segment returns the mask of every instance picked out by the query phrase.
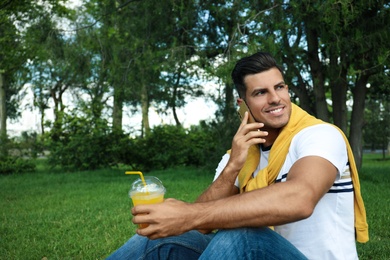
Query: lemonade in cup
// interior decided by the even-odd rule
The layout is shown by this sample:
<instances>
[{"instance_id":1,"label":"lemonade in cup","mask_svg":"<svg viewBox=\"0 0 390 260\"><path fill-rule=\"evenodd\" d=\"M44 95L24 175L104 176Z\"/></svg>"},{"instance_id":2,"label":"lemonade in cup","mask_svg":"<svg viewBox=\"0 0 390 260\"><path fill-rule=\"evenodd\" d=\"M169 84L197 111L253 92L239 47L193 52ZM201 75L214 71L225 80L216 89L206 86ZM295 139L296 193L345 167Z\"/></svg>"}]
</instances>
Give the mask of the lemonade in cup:
<instances>
[{"instance_id":1,"label":"lemonade in cup","mask_svg":"<svg viewBox=\"0 0 390 260\"><path fill-rule=\"evenodd\" d=\"M164 197L166 190L161 181L157 177L151 176L143 176L141 172L126 172L126 174L137 174L141 176L132 183L131 189L129 191L129 195L132 200L134 206L140 205L160 203L164 201ZM144 228L148 226L148 224L139 224L139 228Z\"/></svg>"}]
</instances>

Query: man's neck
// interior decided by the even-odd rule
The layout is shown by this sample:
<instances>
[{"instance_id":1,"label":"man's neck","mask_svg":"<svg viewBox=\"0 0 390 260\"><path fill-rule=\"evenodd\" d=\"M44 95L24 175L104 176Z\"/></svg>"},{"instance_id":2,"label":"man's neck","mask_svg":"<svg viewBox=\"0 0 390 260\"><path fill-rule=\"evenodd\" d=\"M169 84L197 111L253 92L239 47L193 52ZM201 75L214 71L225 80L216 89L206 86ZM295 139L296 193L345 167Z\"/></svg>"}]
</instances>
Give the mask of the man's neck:
<instances>
[{"instance_id":1,"label":"man's neck","mask_svg":"<svg viewBox=\"0 0 390 260\"><path fill-rule=\"evenodd\" d=\"M278 136L280 132L280 129L270 129L272 130L266 129L261 129L268 132L268 136L264 138L266 139L266 142L262 144L264 145L262 146L267 147L272 146Z\"/></svg>"}]
</instances>

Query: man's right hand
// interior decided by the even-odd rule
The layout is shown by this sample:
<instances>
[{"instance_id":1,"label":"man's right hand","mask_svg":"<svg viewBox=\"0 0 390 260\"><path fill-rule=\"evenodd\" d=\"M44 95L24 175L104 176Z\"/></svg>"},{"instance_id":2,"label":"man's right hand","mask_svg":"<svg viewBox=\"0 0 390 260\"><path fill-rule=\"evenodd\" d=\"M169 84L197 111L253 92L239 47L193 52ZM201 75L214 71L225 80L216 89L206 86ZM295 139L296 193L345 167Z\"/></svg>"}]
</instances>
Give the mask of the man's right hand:
<instances>
[{"instance_id":1,"label":"man's right hand","mask_svg":"<svg viewBox=\"0 0 390 260\"><path fill-rule=\"evenodd\" d=\"M227 167L234 169L239 172L243 166L246 160L248 153L249 147L253 145L265 143L266 141L265 137L268 136L268 132L264 131L261 131L261 129L265 124L256 122L254 123L248 123L249 112L245 112L245 115L233 139L230 157Z\"/></svg>"}]
</instances>

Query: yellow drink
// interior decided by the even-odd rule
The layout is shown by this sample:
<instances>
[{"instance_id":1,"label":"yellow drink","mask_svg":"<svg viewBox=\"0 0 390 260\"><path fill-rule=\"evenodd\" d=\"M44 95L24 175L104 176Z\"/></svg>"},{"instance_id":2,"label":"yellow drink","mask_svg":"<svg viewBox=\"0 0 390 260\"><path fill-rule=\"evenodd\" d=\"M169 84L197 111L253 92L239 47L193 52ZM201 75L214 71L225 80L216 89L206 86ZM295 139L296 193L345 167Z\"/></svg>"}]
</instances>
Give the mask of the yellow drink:
<instances>
[{"instance_id":1,"label":"yellow drink","mask_svg":"<svg viewBox=\"0 0 390 260\"><path fill-rule=\"evenodd\" d=\"M160 203L164 201L164 195L166 190L165 188L159 179L153 176L148 176L144 177L141 171L127 171L126 174L135 174L140 176L140 178L133 182L132 186L129 192L129 195L131 198L134 206L145 204L153 204ZM148 226L148 224L139 224L139 228L144 228Z\"/></svg>"},{"instance_id":2,"label":"yellow drink","mask_svg":"<svg viewBox=\"0 0 390 260\"><path fill-rule=\"evenodd\" d=\"M137 193L131 194L131 198L133 202L134 206L145 204L153 204L163 202L164 198L164 193L143 193L139 192Z\"/></svg>"},{"instance_id":3,"label":"yellow drink","mask_svg":"<svg viewBox=\"0 0 390 260\"><path fill-rule=\"evenodd\" d=\"M135 206L139 205L152 204L160 203L164 201L164 193L166 192L162 191L164 192L132 192L131 191L130 196L133 202L134 207ZM139 224L139 228L144 228L148 226L148 224Z\"/></svg>"}]
</instances>

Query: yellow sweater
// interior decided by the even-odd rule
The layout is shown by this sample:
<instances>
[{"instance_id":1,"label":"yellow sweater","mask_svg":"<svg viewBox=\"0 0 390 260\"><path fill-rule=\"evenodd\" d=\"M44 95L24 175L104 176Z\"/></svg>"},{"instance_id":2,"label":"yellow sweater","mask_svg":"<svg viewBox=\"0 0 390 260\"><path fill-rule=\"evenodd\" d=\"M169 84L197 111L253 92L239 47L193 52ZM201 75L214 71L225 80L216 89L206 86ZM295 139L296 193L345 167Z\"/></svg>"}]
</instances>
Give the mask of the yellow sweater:
<instances>
[{"instance_id":1,"label":"yellow sweater","mask_svg":"<svg viewBox=\"0 0 390 260\"><path fill-rule=\"evenodd\" d=\"M290 119L288 123L281 131L271 148L267 167L263 169L253 179L252 174L257 167L259 162L260 154L258 147L254 145L249 148L247 160L240 172L238 177L240 185L240 192L249 191L265 187L274 183L279 173L287 155L293 137L301 130L309 126L326 123L310 115L294 104L292 104L292 111ZM354 188L354 206L355 222L356 238L358 242L364 243L369 240L368 233L368 225L366 219L366 213L360 190L360 184L358 174L353 154L347 138L341 130L335 126L340 131L346 143L348 152L348 157L350 165L351 176Z\"/></svg>"}]
</instances>

